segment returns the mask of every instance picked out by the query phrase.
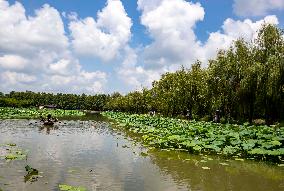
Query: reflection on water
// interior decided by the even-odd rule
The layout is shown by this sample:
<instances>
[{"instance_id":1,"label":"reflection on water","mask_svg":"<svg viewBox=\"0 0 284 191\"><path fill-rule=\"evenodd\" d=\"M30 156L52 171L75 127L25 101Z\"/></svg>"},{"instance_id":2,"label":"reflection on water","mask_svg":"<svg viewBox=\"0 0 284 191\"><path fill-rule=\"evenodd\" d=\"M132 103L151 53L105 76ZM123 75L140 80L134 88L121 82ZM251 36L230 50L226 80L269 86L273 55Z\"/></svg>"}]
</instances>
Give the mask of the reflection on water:
<instances>
[{"instance_id":1,"label":"reflection on water","mask_svg":"<svg viewBox=\"0 0 284 191\"><path fill-rule=\"evenodd\" d=\"M164 152L159 151L157 152L153 151L153 155L150 155L152 162L158 166L161 170L167 174L171 174L176 183L184 185L187 184L189 190L206 190L210 191L221 190L245 190L249 191L254 190L284 190L284 171L280 169L281 167L270 165L264 163L249 161L244 162L231 160L227 160L220 158L208 156L192 156L188 157L188 154L184 153L171 151L171 152L164 151ZM201 167L207 167L211 170L205 170Z\"/></svg>"},{"instance_id":2,"label":"reflection on water","mask_svg":"<svg viewBox=\"0 0 284 191\"><path fill-rule=\"evenodd\" d=\"M151 190L155 191L162 190L284 190L284 173L281 167L255 162L225 161L216 157L196 156L189 155L181 152L150 150L148 156L141 156L141 152L147 152L140 144L133 140L123 132L112 128L107 121L98 116L96 118L92 117L81 118L81 120L75 120L65 119L58 123L52 127L45 127L33 120L4 120L0 121L0 143L15 143L20 147L28 150L28 157L26 161L17 161L7 162L0 159L0 189L10 191L18 191L58 190L58 184L67 184L75 186L83 186L90 190L133 190L138 191ZM27 164L39 170L42 177L35 182L24 182L24 177L26 173L24 168ZM211 170L202 170L204 166L209 167ZM223 162L229 166L223 166L219 164Z\"/></svg>"}]
</instances>

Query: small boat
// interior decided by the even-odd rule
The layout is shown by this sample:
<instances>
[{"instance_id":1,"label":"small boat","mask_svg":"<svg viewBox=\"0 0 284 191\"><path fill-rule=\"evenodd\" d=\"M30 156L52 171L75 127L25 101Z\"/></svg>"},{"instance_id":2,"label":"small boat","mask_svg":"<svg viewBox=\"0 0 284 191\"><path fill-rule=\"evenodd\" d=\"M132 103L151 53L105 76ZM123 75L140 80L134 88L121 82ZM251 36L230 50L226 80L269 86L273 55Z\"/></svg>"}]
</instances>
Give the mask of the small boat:
<instances>
[{"instance_id":1,"label":"small boat","mask_svg":"<svg viewBox=\"0 0 284 191\"><path fill-rule=\"evenodd\" d=\"M54 125L54 122L50 121L45 121L43 124L43 125L50 126Z\"/></svg>"}]
</instances>

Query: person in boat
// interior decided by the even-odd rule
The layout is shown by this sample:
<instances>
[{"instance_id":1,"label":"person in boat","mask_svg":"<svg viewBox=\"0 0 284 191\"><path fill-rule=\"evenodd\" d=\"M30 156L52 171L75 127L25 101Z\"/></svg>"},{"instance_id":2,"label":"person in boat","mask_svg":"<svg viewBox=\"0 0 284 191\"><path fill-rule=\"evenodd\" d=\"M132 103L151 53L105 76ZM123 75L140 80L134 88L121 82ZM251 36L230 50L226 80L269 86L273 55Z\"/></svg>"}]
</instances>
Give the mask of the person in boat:
<instances>
[{"instance_id":1,"label":"person in boat","mask_svg":"<svg viewBox=\"0 0 284 191\"><path fill-rule=\"evenodd\" d=\"M51 114L48 114L47 117L47 122L52 122L52 119Z\"/></svg>"},{"instance_id":2,"label":"person in boat","mask_svg":"<svg viewBox=\"0 0 284 191\"><path fill-rule=\"evenodd\" d=\"M40 122L45 122L45 120L43 116L41 114L40 116Z\"/></svg>"},{"instance_id":3,"label":"person in boat","mask_svg":"<svg viewBox=\"0 0 284 191\"><path fill-rule=\"evenodd\" d=\"M55 121L56 122L59 121L55 118L52 118L52 116L53 115L49 114L48 113L47 118L46 120L43 119L44 126L45 125L53 125Z\"/></svg>"},{"instance_id":4,"label":"person in boat","mask_svg":"<svg viewBox=\"0 0 284 191\"><path fill-rule=\"evenodd\" d=\"M58 122L58 119L54 117L53 120L53 122Z\"/></svg>"},{"instance_id":5,"label":"person in boat","mask_svg":"<svg viewBox=\"0 0 284 191\"><path fill-rule=\"evenodd\" d=\"M47 119L48 122L57 122L59 120L56 118L51 116L51 114L48 114Z\"/></svg>"}]
</instances>

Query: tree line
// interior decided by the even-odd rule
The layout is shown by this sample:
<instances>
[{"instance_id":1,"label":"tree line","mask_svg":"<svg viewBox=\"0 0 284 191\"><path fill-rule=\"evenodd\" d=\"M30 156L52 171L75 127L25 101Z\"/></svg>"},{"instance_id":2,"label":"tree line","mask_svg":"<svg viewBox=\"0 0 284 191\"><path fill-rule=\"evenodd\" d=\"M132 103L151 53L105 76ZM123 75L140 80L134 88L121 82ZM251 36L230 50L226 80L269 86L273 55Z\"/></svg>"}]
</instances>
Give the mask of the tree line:
<instances>
[{"instance_id":1,"label":"tree line","mask_svg":"<svg viewBox=\"0 0 284 191\"><path fill-rule=\"evenodd\" d=\"M36 107L44 105L52 105L58 108L68 110L105 110L105 106L109 99L109 95L101 94L94 95L94 96L82 94L83 95L69 94L64 94L60 93L56 94L50 93L37 93L29 91L23 92L17 92L13 91L7 94L5 94L0 92L0 107L22 107L26 108L31 107Z\"/></svg>"},{"instance_id":2,"label":"tree line","mask_svg":"<svg viewBox=\"0 0 284 191\"><path fill-rule=\"evenodd\" d=\"M155 111L165 116L179 117L186 116L193 119L211 120L216 110L220 110L223 119L227 121L247 121L251 122L255 119L263 119L268 123L284 120L284 31L274 25L266 24L258 31L257 37L252 42L247 42L243 39L236 40L228 50L220 50L216 58L208 61L208 67L202 69L200 61L196 61L190 68L182 68L176 72L163 74L160 80L154 81L151 88L138 91L131 92L126 95L122 95L119 93L114 93L110 95L100 94L92 96L89 95L59 94L24 92L11 92L8 94L0 94L0 106L28 107L46 104L54 104L63 109L76 109L107 110L120 111L134 113L146 113L150 111Z\"/></svg>"}]
</instances>

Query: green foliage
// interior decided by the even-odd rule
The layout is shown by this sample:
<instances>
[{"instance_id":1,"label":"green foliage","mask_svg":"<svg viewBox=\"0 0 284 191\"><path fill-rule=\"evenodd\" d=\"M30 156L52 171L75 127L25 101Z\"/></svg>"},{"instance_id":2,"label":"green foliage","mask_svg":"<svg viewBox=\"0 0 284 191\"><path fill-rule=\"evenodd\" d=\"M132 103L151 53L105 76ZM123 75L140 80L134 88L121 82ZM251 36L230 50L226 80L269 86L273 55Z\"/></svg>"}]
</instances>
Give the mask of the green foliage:
<instances>
[{"instance_id":1,"label":"green foliage","mask_svg":"<svg viewBox=\"0 0 284 191\"><path fill-rule=\"evenodd\" d=\"M160 80L154 82L151 89L138 92L132 92L125 96L111 97L110 104L107 108L114 111L121 111L133 113L144 113L153 110L165 116L186 116L191 119L212 120L214 114L216 110L221 110L222 122L237 122L249 121L251 124L254 118L263 118L267 124L271 124L272 122L284 120L284 35L282 30L273 25L263 25L263 26L254 42L245 42L242 38L231 44L231 48L225 51L221 50L218 54L216 59L210 60L208 68L201 68L201 63L198 61L188 69L183 68L173 73L167 73L163 74Z\"/></svg>"},{"instance_id":2,"label":"green foliage","mask_svg":"<svg viewBox=\"0 0 284 191\"><path fill-rule=\"evenodd\" d=\"M142 135L142 141L147 145L154 146L162 149L167 148L184 149L192 153L220 154L229 157L253 158L261 160L270 160L274 162L280 162L284 155L284 151L283 147L284 141L284 127L273 128L268 126L255 126L246 124L242 125L220 124L210 122L196 121L191 121L147 115L129 114L118 112L103 112L103 115L118 122L122 128L126 128L135 133Z\"/></svg>"},{"instance_id":3,"label":"green foliage","mask_svg":"<svg viewBox=\"0 0 284 191\"><path fill-rule=\"evenodd\" d=\"M40 109L31 108L27 109L23 108L0 108L0 119L29 119L38 118L41 116L45 117L49 114L50 114L54 117L74 116L81 116L85 115L83 112L75 110L67 110L55 109L57 110L44 109L38 110Z\"/></svg>"},{"instance_id":4,"label":"green foliage","mask_svg":"<svg viewBox=\"0 0 284 191\"><path fill-rule=\"evenodd\" d=\"M28 165L24 167L26 168L25 169L28 174L33 174L31 173L38 174L38 170L33 168Z\"/></svg>"},{"instance_id":5,"label":"green foliage","mask_svg":"<svg viewBox=\"0 0 284 191\"><path fill-rule=\"evenodd\" d=\"M38 170L33 168L28 165L27 166L26 164L25 169L27 173L25 176L25 182L29 181L33 182L38 180L37 179L39 178L39 172Z\"/></svg>"},{"instance_id":6,"label":"green foliage","mask_svg":"<svg viewBox=\"0 0 284 191\"><path fill-rule=\"evenodd\" d=\"M100 94L96 95L89 95L59 94L24 92L11 92L5 95L0 92L0 107L33 107L41 105L56 105L62 109L77 109L107 111L105 110L126 112L133 113L146 113L154 111L163 116L185 118L199 120L211 121L216 110L221 110L222 123L242 123L246 121L253 122L253 119L265 119L263 120L255 120L256 124L271 124L277 121L281 123L284 119L284 33L282 29L270 24L264 24L259 31L256 39L251 42L247 42L242 39L235 41L228 50L220 50L216 58L208 61L208 67L205 68L201 67L202 63L198 60L189 68L182 68L176 72L163 74L160 80L154 81L151 88L138 91L131 92L124 96L116 92L111 95Z\"/></svg>"},{"instance_id":7,"label":"green foliage","mask_svg":"<svg viewBox=\"0 0 284 191\"><path fill-rule=\"evenodd\" d=\"M24 92L16 92L12 91L10 93L0 97L0 107L11 107L24 108L37 107L41 105L56 105L58 108L68 110L82 109L87 110L95 110L100 111L104 110L106 103L108 102L109 96L104 94L98 94L93 96L84 94L80 95L70 94L64 94L60 93L56 94L46 93L36 93L28 91Z\"/></svg>"},{"instance_id":8,"label":"green foliage","mask_svg":"<svg viewBox=\"0 0 284 191\"><path fill-rule=\"evenodd\" d=\"M6 144L0 145L0 159L2 158L8 161L15 160L22 160L26 159L27 155L27 152L22 150L22 149L16 146L16 144L10 143L8 144Z\"/></svg>"}]
</instances>

